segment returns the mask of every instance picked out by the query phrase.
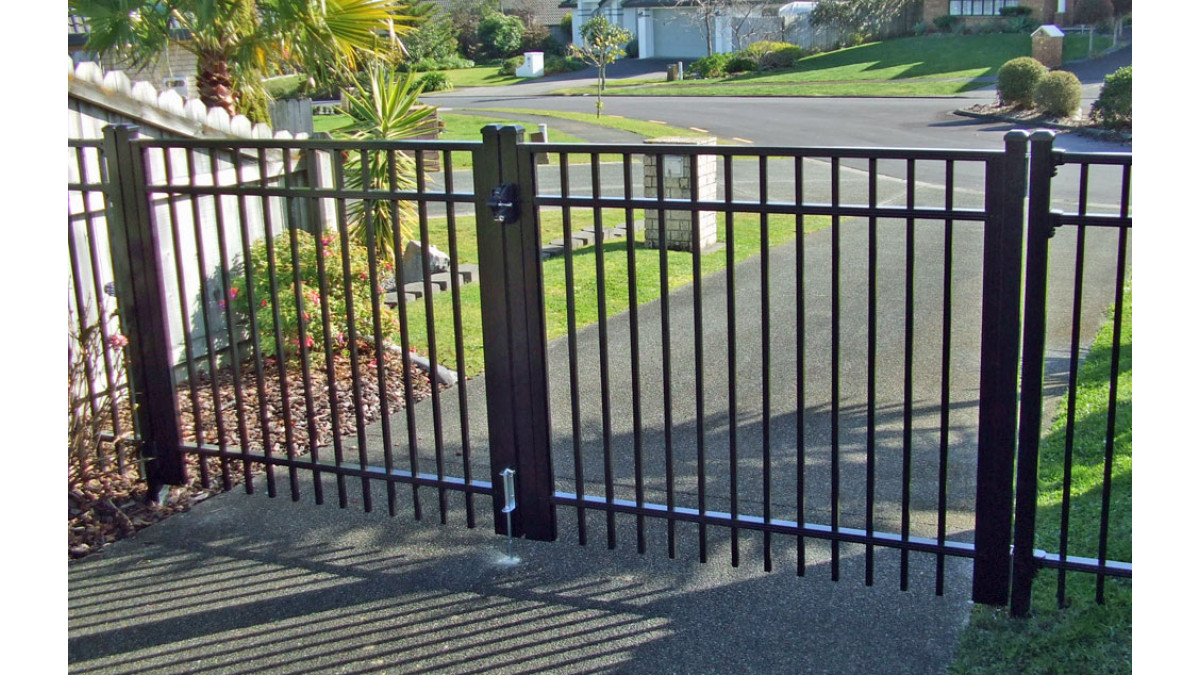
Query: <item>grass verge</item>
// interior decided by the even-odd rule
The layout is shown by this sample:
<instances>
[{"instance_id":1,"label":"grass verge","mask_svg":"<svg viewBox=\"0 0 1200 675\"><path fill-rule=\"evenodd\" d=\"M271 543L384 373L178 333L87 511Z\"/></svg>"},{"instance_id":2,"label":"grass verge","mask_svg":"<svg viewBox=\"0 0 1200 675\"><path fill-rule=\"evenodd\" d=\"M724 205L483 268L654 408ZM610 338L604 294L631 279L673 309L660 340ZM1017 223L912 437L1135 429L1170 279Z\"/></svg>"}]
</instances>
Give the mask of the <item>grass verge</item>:
<instances>
[{"instance_id":1,"label":"grass verge","mask_svg":"<svg viewBox=\"0 0 1200 675\"><path fill-rule=\"evenodd\" d=\"M634 83L615 83L606 91L607 95L624 96L948 96L989 85L1003 63L1013 58L1030 55L1031 45L1028 36L1021 34L990 34L986 35L940 35L900 38L804 57L792 68L763 73L738 75L718 80L684 80L654 84ZM1068 35L1064 44L1064 61L1078 60L1087 57L1088 39L1087 35ZM1106 48L1112 41L1097 34L1094 46L1097 50ZM589 93L583 88L559 91L564 94Z\"/></svg>"},{"instance_id":2,"label":"grass verge","mask_svg":"<svg viewBox=\"0 0 1200 675\"><path fill-rule=\"evenodd\" d=\"M948 672L959 674L1000 673L1129 673L1132 668L1132 585L1129 580L1107 580L1104 584L1104 604L1095 603L1096 581L1092 575L1070 573L1065 576L1067 607L1059 609L1057 600L1058 572L1044 569L1035 576L1031 617L1027 619L1011 619L1006 609L978 606L960 640L958 655ZM1095 558L1099 550L1099 532L1108 416L1109 376L1114 346L1112 321L1102 328L1080 370L1072 455L1068 553ZM1127 286L1124 297L1113 438L1112 486L1107 559L1132 561L1132 360L1131 291ZM1065 401L1043 441L1039 471L1038 517L1035 547L1058 552L1068 418Z\"/></svg>"},{"instance_id":3,"label":"grass verge","mask_svg":"<svg viewBox=\"0 0 1200 675\"><path fill-rule=\"evenodd\" d=\"M566 284L566 257L560 256L543 262L544 296L547 319L547 339L552 340L567 334L568 322L566 299L570 292L574 297L576 327L581 328L597 321L599 295L596 246L583 246L572 251L573 285ZM432 296L438 361L468 377L482 373L484 363L480 307L480 286L476 283L462 287L464 364L457 364L454 352L453 297L449 291ZM630 305L626 239L605 241L601 254L605 278L604 293L607 314L611 316L627 310ZM659 250L643 247L644 233L635 237L636 304L643 304L659 298ZM733 248L735 261L739 262L760 253L758 215L738 213L735 217ZM421 300L407 304L411 343L420 353L429 354L425 302ZM668 288L672 290L692 283L691 252L667 251ZM456 218L460 258L464 263L475 259L474 218ZM774 246L796 238L795 217L771 216L768 222L769 244ZM562 212L546 211L542 214L542 241L563 237ZM707 275L725 268L726 251L719 248L701 257L701 275ZM430 232L431 239L441 250L447 250L448 234L443 222ZM590 212L585 210L573 216L569 228L574 231L592 223ZM828 226L828 218L806 218L804 232L812 232ZM603 217L606 227L624 221L624 211L604 211ZM725 243L723 220L718 229L718 241Z\"/></svg>"}]
</instances>

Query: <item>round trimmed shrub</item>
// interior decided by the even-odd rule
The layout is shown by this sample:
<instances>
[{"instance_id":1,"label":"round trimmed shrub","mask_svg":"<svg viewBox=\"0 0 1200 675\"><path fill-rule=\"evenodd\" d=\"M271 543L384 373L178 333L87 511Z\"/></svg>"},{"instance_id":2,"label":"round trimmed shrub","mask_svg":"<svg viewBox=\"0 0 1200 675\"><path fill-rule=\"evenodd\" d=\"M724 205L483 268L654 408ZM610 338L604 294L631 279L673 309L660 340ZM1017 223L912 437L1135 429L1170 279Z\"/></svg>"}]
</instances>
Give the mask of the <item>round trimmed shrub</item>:
<instances>
[{"instance_id":1,"label":"round trimmed shrub","mask_svg":"<svg viewBox=\"0 0 1200 675\"><path fill-rule=\"evenodd\" d=\"M515 76L516 70L524 64L524 56L515 56L506 59L501 62L498 73L504 76Z\"/></svg>"},{"instance_id":2,"label":"round trimmed shrub","mask_svg":"<svg viewBox=\"0 0 1200 675\"><path fill-rule=\"evenodd\" d=\"M441 72L426 72L419 77L416 84L422 92L447 91L453 89L452 84L446 74Z\"/></svg>"},{"instance_id":3,"label":"round trimmed shrub","mask_svg":"<svg viewBox=\"0 0 1200 675\"><path fill-rule=\"evenodd\" d=\"M1038 85L1046 76L1049 71L1044 65L1031 57L1021 57L1011 60L1002 65L998 72L997 89L1001 102L1023 108L1028 108L1034 106L1034 95Z\"/></svg>"},{"instance_id":4,"label":"round trimmed shrub","mask_svg":"<svg viewBox=\"0 0 1200 675\"><path fill-rule=\"evenodd\" d=\"M727 66L733 55L729 53L717 53L703 57L694 62L687 67L687 74L695 78L704 79L719 78L727 75Z\"/></svg>"},{"instance_id":5,"label":"round trimmed shrub","mask_svg":"<svg viewBox=\"0 0 1200 675\"><path fill-rule=\"evenodd\" d=\"M1065 71L1054 71L1045 76L1038 85L1035 91L1035 102L1038 108L1051 115L1058 117L1073 117L1079 109L1082 93L1082 86L1078 78L1072 73Z\"/></svg>"},{"instance_id":6,"label":"round trimmed shrub","mask_svg":"<svg viewBox=\"0 0 1200 675\"><path fill-rule=\"evenodd\" d=\"M1107 128L1129 128L1132 123L1132 66L1125 66L1106 76L1099 95L1091 110L1091 115Z\"/></svg>"},{"instance_id":7,"label":"round trimmed shrub","mask_svg":"<svg viewBox=\"0 0 1200 675\"><path fill-rule=\"evenodd\" d=\"M729 75L752 72L756 71L758 67L754 60L742 54L736 53L726 62L725 68L725 72Z\"/></svg>"}]
</instances>

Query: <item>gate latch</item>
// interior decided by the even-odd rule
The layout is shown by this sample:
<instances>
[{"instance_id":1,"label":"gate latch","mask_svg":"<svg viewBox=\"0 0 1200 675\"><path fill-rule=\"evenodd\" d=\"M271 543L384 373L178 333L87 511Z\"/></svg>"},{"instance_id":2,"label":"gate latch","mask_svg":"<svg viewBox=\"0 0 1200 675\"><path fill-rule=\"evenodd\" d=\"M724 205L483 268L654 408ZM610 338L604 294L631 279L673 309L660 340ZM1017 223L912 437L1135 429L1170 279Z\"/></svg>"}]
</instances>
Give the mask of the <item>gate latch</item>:
<instances>
[{"instance_id":1,"label":"gate latch","mask_svg":"<svg viewBox=\"0 0 1200 675\"><path fill-rule=\"evenodd\" d=\"M487 204L492 211L494 223L502 224L510 224L517 221L520 215L517 184L506 183L492 188Z\"/></svg>"}]
</instances>

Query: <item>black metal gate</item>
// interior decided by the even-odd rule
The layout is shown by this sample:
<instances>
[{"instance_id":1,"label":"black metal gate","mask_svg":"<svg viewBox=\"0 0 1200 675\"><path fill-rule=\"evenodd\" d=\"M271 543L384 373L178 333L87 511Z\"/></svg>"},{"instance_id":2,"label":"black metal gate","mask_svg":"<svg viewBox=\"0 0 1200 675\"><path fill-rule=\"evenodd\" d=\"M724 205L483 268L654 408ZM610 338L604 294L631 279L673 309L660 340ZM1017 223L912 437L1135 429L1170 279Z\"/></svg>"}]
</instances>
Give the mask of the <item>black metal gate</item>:
<instances>
[{"instance_id":1,"label":"black metal gate","mask_svg":"<svg viewBox=\"0 0 1200 675\"><path fill-rule=\"evenodd\" d=\"M475 526L472 495L492 495L495 530L541 540L556 540L564 510L581 545L601 522L609 548L628 535L646 552L661 532L668 556L727 547L731 565L753 554L768 571L785 551L803 576L818 545L837 581L845 551L861 552L866 584L874 583L878 556L896 555L900 589L909 588L910 556L934 556L936 593L943 593L947 556L973 560L973 599L1027 609L1029 580L1037 565L1129 576L1128 564L1033 553L1032 533L1043 367L1047 266L1047 241L1056 226L1088 227L1117 227L1117 303L1125 284L1129 155L1075 155L1052 151L1053 135L1010 132L998 151L731 147L678 142L638 146L526 143L519 127L487 127L481 143L137 139L131 128L109 128L104 143L72 142L78 154L102 154L106 175L69 186L82 193L103 189L108 201L114 281L129 352L138 431L152 488L186 481L185 454L214 460L227 490L240 470L247 491L260 479L276 495L276 471L286 471L291 499L300 499L307 472L315 501L324 500L323 476L335 479L339 504L372 508L374 489L385 489L390 514L400 510L397 487L410 486L414 517L422 517L422 496L435 494L443 523L451 512L449 495L463 494L466 523ZM1089 165L1122 166L1120 214L1095 217L1086 212ZM1074 216L1052 211L1051 177L1063 164L1082 166L1080 207ZM415 267L381 258L381 239L402 251L401 222L414 222ZM416 362L429 363L429 398L415 405ZM222 361L249 374L225 391L218 382ZM439 363L452 363L459 376L452 388L439 388ZM515 470L513 511L498 478L505 469ZM449 269L435 272L433 241L448 247ZM1020 462L1014 498L1021 352ZM386 399L403 388L404 412L389 412ZM383 412L368 420L368 389L376 392ZM316 423L331 416L333 434L324 442ZM349 253L354 235L366 245L360 260ZM350 384L339 389L338 367L350 369ZM442 164L437 182L427 168L434 157ZM384 367L398 357L403 375Z\"/></svg>"}]
</instances>

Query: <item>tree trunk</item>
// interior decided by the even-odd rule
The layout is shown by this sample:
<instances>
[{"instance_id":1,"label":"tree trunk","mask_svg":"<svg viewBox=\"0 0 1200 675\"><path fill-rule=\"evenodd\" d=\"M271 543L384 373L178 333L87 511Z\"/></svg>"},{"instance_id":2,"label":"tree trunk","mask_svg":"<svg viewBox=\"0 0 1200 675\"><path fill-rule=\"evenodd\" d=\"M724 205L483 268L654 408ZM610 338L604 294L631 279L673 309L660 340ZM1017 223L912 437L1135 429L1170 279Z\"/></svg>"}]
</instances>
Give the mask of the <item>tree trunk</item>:
<instances>
[{"instance_id":1,"label":"tree trunk","mask_svg":"<svg viewBox=\"0 0 1200 675\"><path fill-rule=\"evenodd\" d=\"M232 79L229 70L228 60L224 54L207 54L199 54L198 65L197 85L201 101L209 108L222 107L232 118L237 111Z\"/></svg>"}]
</instances>

